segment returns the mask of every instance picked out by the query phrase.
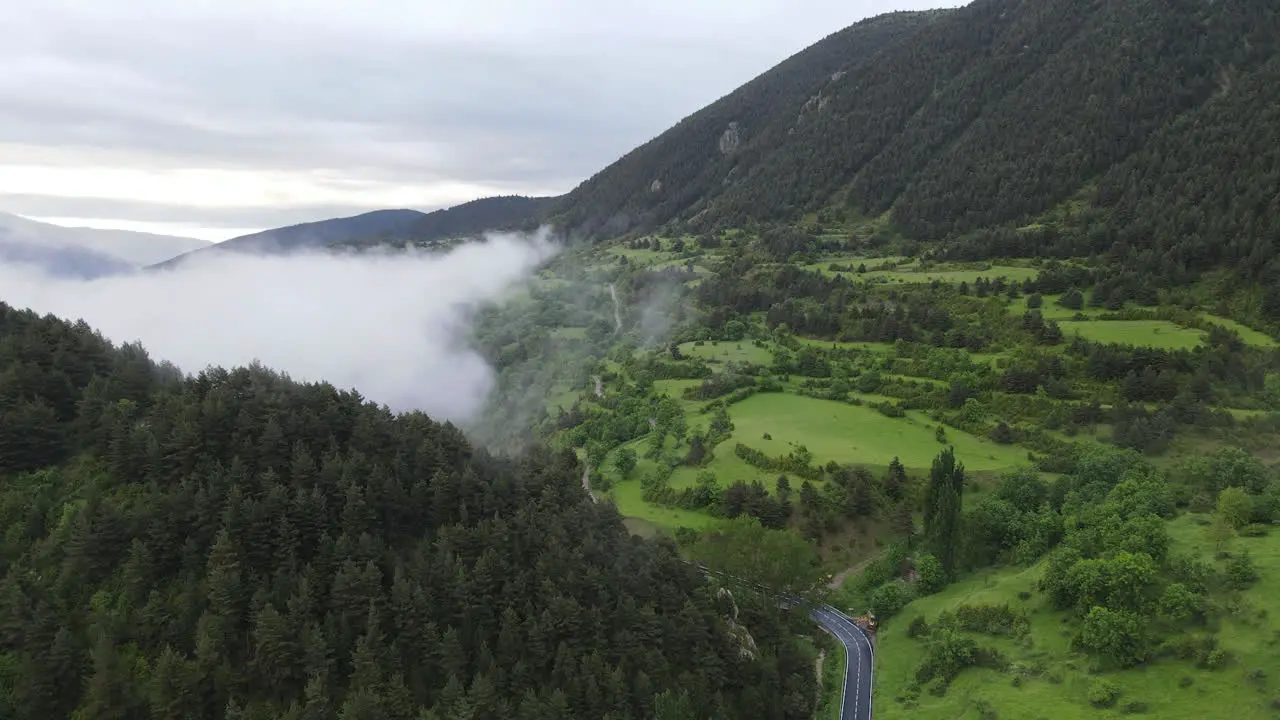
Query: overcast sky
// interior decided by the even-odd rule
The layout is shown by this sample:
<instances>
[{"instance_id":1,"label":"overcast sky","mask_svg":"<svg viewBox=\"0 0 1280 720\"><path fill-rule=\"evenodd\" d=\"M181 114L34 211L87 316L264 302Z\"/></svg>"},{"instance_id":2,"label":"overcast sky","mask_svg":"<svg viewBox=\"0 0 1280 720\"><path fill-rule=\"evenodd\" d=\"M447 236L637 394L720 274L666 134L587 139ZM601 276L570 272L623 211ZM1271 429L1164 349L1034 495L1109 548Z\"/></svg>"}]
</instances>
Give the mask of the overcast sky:
<instances>
[{"instance_id":1,"label":"overcast sky","mask_svg":"<svg viewBox=\"0 0 1280 720\"><path fill-rule=\"evenodd\" d=\"M57 222L194 235L217 241L253 230L394 206L431 210L491 194L561 194L630 149L811 43L864 17L887 11L962 4L950 0L465 0L0 0L4 29L0 58L0 210Z\"/></svg>"}]
</instances>

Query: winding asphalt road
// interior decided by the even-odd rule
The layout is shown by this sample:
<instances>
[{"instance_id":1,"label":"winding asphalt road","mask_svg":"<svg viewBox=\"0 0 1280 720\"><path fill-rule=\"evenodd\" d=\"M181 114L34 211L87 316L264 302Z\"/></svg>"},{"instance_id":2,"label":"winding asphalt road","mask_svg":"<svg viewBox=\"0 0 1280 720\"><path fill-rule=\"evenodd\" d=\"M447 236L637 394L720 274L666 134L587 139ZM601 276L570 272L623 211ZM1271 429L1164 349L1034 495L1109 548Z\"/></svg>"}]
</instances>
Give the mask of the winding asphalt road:
<instances>
[{"instance_id":1,"label":"winding asphalt road","mask_svg":"<svg viewBox=\"0 0 1280 720\"><path fill-rule=\"evenodd\" d=\"M843 682L840 720L872 720L872 699L874 650L868 635L848 616L830 605L810 606L809 614L811 618L839 640L845 649L847 658L845 678ZM700 563L692 563L707 574L737 581L764 592L771 592L763 585L714 570ZM784 603L791 606L811 604L797 596L785 593L781 595Z\"/></svg>"},{"instance_id":2,"label":"winding asphalt road","mask_svg":"<svg viewBox=\"0 0 1280 720\"><path fill-rule=\"evenodd\" d=\"M847 616L829 605L810 608L810 617L838 639L846 650L847 659L840 718L844 720L872 720L873 647L867 634Z\"/></svg>"}]
</instances>

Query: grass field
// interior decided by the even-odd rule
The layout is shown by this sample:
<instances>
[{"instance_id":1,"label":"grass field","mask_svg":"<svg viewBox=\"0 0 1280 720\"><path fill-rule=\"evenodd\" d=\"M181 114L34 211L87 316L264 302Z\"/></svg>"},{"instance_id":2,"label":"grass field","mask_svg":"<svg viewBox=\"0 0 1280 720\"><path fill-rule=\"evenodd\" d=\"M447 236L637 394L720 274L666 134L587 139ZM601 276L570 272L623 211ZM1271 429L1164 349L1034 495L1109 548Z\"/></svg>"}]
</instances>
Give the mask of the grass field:
<instances>
[{"instance_id":1,"label":"grass field","mask_svg":"<svg viewBox=\"0 0 1280 720\"><path fill-rule=\"evenodd\" d=\"M679 345L680 352L685 356L702 358L710 362L745 362L763 365L770 365L773 361L773 355L771 349L755 347L749 339L741 341L707 341L701 345L691 342Z\"/></svg>"},{"instance_id":2,"label":"grass field","mask_svg":"<svg viewBox=\"0 0 1280 720\"><path fill-rule=\"evenodd\" d=\"M735 436L743 438L742 442L773 456L785 455L800 444L806 445L819 465L831 461L884 466L896 455L908 469L927 469L944 446L935 440L933 427L922 420L922 416L892 419L869 407L779 393L756 395L732 406L731 413L736 427ZM949 443L955 446L957 457L973 470L991 470L1011 467L1026 463L1025 450L1010 446L1001 446L950 428L947 432ZM765 433L771 434L771 440L762 439Z\"/></svg>"},{"instance_id":3,"label":"grass field","mask_svg":"<svg viewBox=\"0 0 1280 720\"><path fill-rule=\"evenodd\" d=\"M546 405L548 412L554 414L558 412L559 408L570 409L579 397L580 393L564 384L558 384L552 387L551 391L546 400Z\"/></svg>"},{"instance_id":4,"label":"grass field","mask_svg":"<svg viewBox=\"0 0 1280 720\"><path fill-rule=\"evenodd\" d=\"M885 342L869 342L865 341L853 342L840 342L800 337L794 338L801 344L819 349L860 350L869 352L890 353L894 352L894 344Z\"/></svg>"},{"instance_id":5,"label":"grass field","mask_svg":"<svg viewBox=\"0 0 1280 720\"><path fill-rule=\"evenodd\" d=\"M1092 318L1110 311L1103 308L1096 308L1084 307L1078 311L1058 305L1057 301L1062 295L1045 295L1042 299L1042 305L1039 309L1044 319L1063 320L1069 320L1079 314L1087 318ZM1028 309L1024 299L1014 304L1013 309L1020 314Z\"/></svg>"},{"instance_id":6,"label":"grass field","mask_svg":"<svg viewBox=\"0 0 1280 720\"><path fill-rule=\"evenodd\" d=\"M688 403L691 405L701 406L704 401L683 401L682 392L688 388L695 387L701 384L703 380L693 379L669 379L667 380L658 380L654 381L654 387L655 391L665 394L677 400ZM694 420L691 416L690 421Z\"/></svg>"},{"instance_id":7,"label":"grass field","mask_svg":"<svg viewBox=\"0 0 1280 720\"><path fill-rule=\"evenodd\" d=\"M557 339L574 340L580 340L586 338L587 328L583 327L557 327L550 331L550 336Z\"/></svg>"},{"instance_id":8,"label":"grass field","mask_svg":"<svg viewBox=\"0 0 1280 720\"><path fill-rule=\"evenodd\" d=\"M1005 266L994 266L988 270L958 270L908 271L897 270L868 272L860 276L867 279L883 279L890 282L905 283L930 283L936 280L946 283L955 283L966 282L971 284L981 277L994 280L998 277L1003 277L1007 280L1020 282L1034 278L1040 273L1037 268Z\"/></svg>"},{"instance_id":9,"label":"grass field","mask_svg":"<svg viewBox=\"0 0 1280 720\"><path fill-rule=\"evenodd\" d=\"M747 463L735 454L734 448L738 442L749 445L754 445L740 430L736 432L715 448L713 460L701 468L681 467L674 472L670 480L672 487L678 489L695 485L697 474L703 470L709 470L715 473L720 487L726 487L738 481L749 483L759 480L771 493L779 473L763 471Z\"/></svg>"},{"instance_id":10,"label":"grass field","mask_svg":"<svg viewBox=\"0 0 1280 720\"><path fill-rule=\"evenodd\" d=\"M1111 321L1062 321L1058 323L1065 336L1075 334L1094 342L1128 344L1138 346L1147 346L1159 349L1190 349L1202 343L1205 336L1203 331L1181 327L1171 322L1160 320L1115 320Z\"/></svg>"},{"instance_id":11,"label":"grass field","mask_svg":"<svg viewBox=\"0 0 1280 720\"><path fill-rule=\"evenodd\" d=\"M701 530L717 527L722 521L703 513L679 509L662 507L645 502L642 497L641 483L638 479L617 482L606 497L613 499L620 513L627 517L641 520L665 531L673 531L681 526Z\"/></svg>"},{"instance_id":12,"label":"grass field","mask_svg":"<svg viewBox=\"0 0 1280 720\"><path fill-rule=\"evenodd\" d=\"M1280 653L1275 645L1280 632L1280 532L1267 537L1232 539L1232 551L1249 551L1263 579L1241 595L1243 605L1251 607L1257 620L1223 619L1218 636L1221 646L1231 652L1232 661L1216 672L1196 668L1191 661L1160 659L1146 667L1103 674L1123 692L1116 709L1100 710L1089 705L1086 694L1093 679L1088 659L1070 649L1073 628L1068 614L1052 610L1035 587L1044 567L983 572L953 585L938 594L914 601L902 613L883 625L878 639L876 677L876 717L885 720L907 718L924 720L981 717L975 705L980 700L990 704L1001 720L1040 719L1087 720L1122 717L1119 705L1136 700L1148 705L1147 717L1175 720L1198 720L1202 718L1260 719L1277 717L1270 703L1280 692ZM1008 674L986 669L966 669L942 698L922 692L916 708L909 709L893 699L912 681L914 671L924 655L924 645L906 636L907 624L919 614L932 621L940 611L963 603L990 603L1026 607L1032 621L1030 648L1018 646L1012 641L981 636L980 644L997 647L1015 662L1039 662L1047 669L1042 678L1026 679L1016 688ZM1174 551L1196 551L1212 563L1213 545L1203 540L1204 528L1187 515L1169 523ZM1262 680L1249 680L1255 670L1262 670ZM1019 600L1019 592L1032 592L1028 601Z\"/></svg>"},{"instance_id":13,"label":"grass field","mask_svg":"<svg viewBox=\"0 0 1280 720\"><path fill-rule=\"evenodd\" d=\"M1280 347L1280 342L1265 333L1260 332L1228 318L1224 318L1207 313L1199 313L1202 319L1238 333L1243 341L1248 344L1269 348Z\"/></svg>"}]
</instances>

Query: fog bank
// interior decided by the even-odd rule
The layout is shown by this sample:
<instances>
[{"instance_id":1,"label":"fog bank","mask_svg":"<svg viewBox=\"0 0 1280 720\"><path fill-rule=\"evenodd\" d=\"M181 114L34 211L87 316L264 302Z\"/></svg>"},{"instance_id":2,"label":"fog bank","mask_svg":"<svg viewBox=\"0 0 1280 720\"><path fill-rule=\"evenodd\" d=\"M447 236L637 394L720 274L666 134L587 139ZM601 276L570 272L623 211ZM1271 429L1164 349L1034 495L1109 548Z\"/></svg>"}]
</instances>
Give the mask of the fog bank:
<instances>
[{"instance_id":1,"label":"fog bank","mask_svg":"<svg viewBox=\"0 0 1280 720\"><path fill-rule=\"evenodd\" d=\"M492 369L466 344L471 308L521 287L556 249L544 232L532 237L498 235L442 253L372 253L340 255L315 253L268 257L214 252L170 270L84 280L52 277L31 266L0 263L0 301L73 320L83 319L116 343L140 340L154 359L171 361L190 374L214 364L230 368L257 360L302 381L325 380L398 410L421 409L436 418L467 422L478 412L494 381Z\"/></svg>"}]
</instances>

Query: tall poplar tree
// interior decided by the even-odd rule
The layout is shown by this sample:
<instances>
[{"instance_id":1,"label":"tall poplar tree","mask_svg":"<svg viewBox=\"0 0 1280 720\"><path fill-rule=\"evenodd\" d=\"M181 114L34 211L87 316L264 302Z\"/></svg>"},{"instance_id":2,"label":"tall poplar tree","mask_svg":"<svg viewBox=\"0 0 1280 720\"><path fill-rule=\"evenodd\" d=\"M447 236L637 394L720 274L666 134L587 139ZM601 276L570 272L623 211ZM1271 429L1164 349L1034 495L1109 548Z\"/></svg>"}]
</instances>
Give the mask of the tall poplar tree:
<instances>
[{"instance_id":1,"label":"tall poplar tree","mask_svg":"<svg viewBox=\"0 0 1280 720\"><path fill-rule=\"evenodd\" d=\"M956 549L959 539L960 522L964 476L964 465L956 461L953 448L949 447L934 459L926 492L924 512L924 534L925 548L940 560L947 575L953 578L955 569Z\"/></svg>"}]
</instances>

